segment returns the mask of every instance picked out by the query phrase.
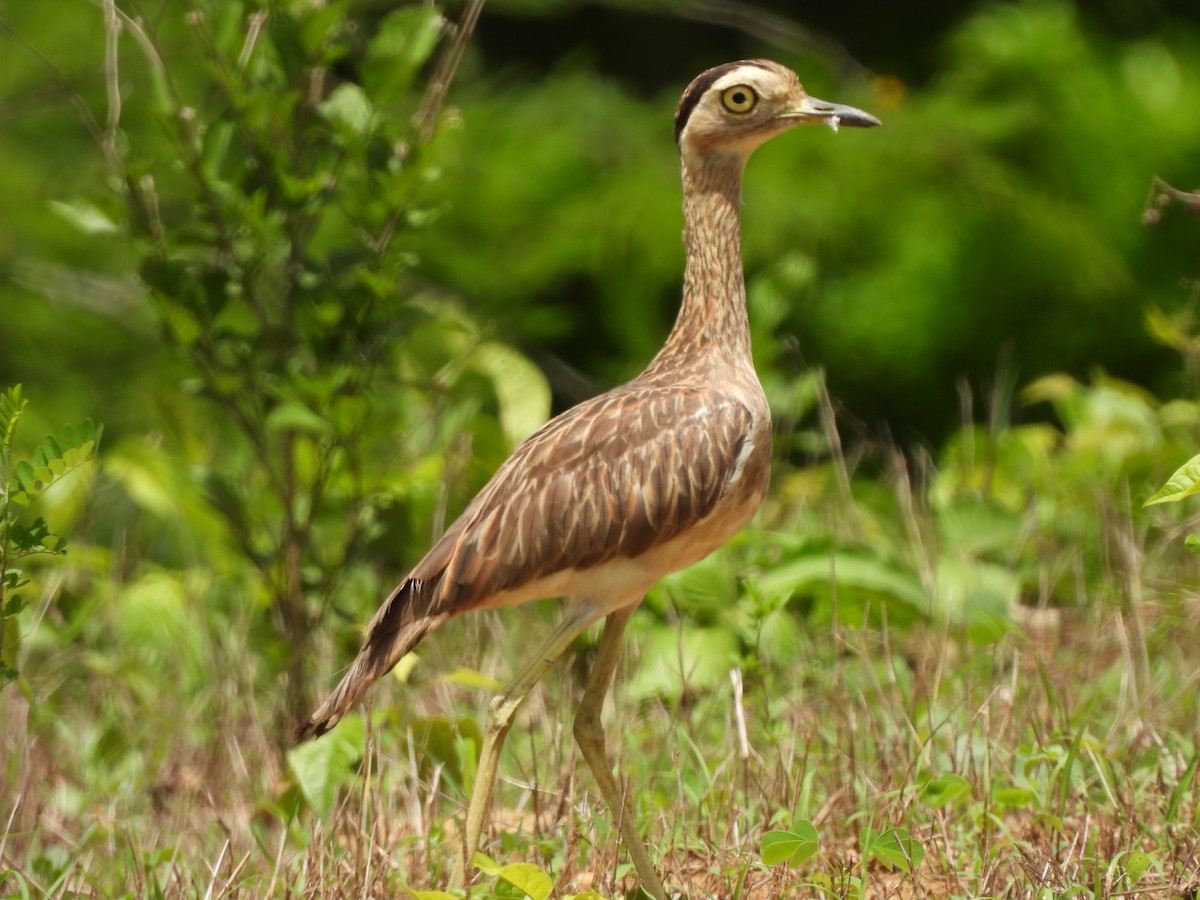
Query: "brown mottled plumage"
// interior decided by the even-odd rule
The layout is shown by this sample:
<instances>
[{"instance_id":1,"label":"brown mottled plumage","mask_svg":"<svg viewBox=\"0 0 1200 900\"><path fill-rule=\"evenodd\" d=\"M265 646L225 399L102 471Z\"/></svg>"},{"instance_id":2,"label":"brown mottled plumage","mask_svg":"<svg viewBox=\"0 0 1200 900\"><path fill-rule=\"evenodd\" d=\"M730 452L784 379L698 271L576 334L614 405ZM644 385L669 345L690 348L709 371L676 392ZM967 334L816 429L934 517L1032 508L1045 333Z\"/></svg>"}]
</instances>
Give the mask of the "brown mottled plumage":
<instances>
[{"instance_id":1,"label":"brown mottled plumage","mask_svg":"<svg viewBox=\"0 0 1200 900\"><path fill-rule=\"evenodd\" d=\"M686 259L683 299L677 321L661 351L637 379L559 415L521 444L438 542L387 599L368 626L364 646L334 693L299 730L299 738L318 736L333 727L371 685L432 630L451 617L473 609L514 605L554 595L572 598L564 623L495 701L468 818L464 860L473 855L491 793L500 746L521 700L575 635L602 616L609 616L595 668L576 721L576 736L620 827L646 888L658 898L665 894L609 773L598 718L625 622L644 594L661 577L707 556L747 523L761 503L769 480L770 413L752 363L740 248L740 184L745 161L754 148L776 133L805 122L870 126L879 123L865 112L808 98L793 72L767 60L723 64L700 75L686 90L676 113L676 136L682 157Z\"/></svg>"}]
</instances>

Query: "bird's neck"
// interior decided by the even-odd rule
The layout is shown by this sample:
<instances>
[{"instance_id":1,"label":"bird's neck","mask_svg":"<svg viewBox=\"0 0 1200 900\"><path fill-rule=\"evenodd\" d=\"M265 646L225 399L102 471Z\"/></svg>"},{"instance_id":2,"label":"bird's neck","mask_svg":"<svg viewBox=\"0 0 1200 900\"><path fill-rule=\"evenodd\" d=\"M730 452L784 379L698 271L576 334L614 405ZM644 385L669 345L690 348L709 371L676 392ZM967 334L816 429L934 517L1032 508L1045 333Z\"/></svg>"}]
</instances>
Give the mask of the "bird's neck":
<instances>
[{"instance_id":1,"label":"bird's neck","mask_svg":"<svg viewBox=\"0 0 1200 900\"><path fill-rule=\"evenodd\" d=\"M744 161L740 156L706 153L684 158L683 172L686 263L682 303L674 326L656 362L665 357L723 358L735 365L751 365L750 339L742 262L740 217L741 183Z\"/></svg>"}]
</instances>

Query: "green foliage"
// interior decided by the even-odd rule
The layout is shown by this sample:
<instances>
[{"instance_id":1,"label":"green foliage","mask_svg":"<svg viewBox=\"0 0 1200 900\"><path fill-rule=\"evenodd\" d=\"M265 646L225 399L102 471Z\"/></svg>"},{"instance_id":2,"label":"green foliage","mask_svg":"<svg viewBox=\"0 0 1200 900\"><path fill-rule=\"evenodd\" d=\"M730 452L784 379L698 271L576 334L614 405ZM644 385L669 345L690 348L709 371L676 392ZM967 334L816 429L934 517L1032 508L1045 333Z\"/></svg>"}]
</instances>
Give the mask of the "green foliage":
<instances>
[{"instance_id":1,"label":"green foliage","mask_svg":"<svg viewBox=\"0 0 1200 900\"><path fill-rule=\"evenodd\" d=\"M819 835L812 823L806 820L794 823L787 831L770 831L764 834L760 844L760 855L766 865L771 866L786 862L790 866L798 866L814 856L819 849Z\"/></svg>"},{"instance_id":2,"label":"green foliage","mask_svg":"<svg viewBox=\"0 0 1200 900\"><path fill-rule=\"evenodd\" d=\"M432 63L454 34L433 6L187 2L147 16L121 0L64 18L12 3L2 13L57 68L21 52L7 53L0 237L0 366L38 393L0 395L6 462L0 657L23 676L1 707L0 795L20 797L4 830L0 893L163 896L173 892L438 897L462 833L451 822L473 780L484 699L517 663L537 607L449 622L420 661L376 690L374 711L291 753L281 749L316 668L328 676L355 651L374 605L519 440L562 403L632 374L658 346L679 300L678 175L668 124L678 85L649 96L597 75L578 57L535 79L467 50L448 108L436 102ZM1180 281L1195 257L1156 184L1143 228L1136 218L1150 173L1194 171L1199 56L1186 29L1117 42L1096 37L1081 6L1024 1L985 8L962 22L928 84L833 84L811 60L795 61L815 93L879 112L880 142L821 132L783 138L760 152L747 175L746 248L755 357L778 427L774 487L758 524L721 552L658 586L634 621L609 720L612 754L638 820L676 881L713 897L763 889L858 897L898 890L967 896L1192 889L1196 824L1194 563L1177 539L1194 529L1188 473L1147 509L1140 505L1200 443L1199 346ZM552 676L522 713L507 749L483 894L528 897L593 885L611 896L634 889L617 834L568 745L575 681ZM100 465L86 424L28 448L16 440L101 407L109 430ZM875 416L877 402L900 431L915 421L936 444L898 447L848 423ZM1183 357L1184 399L1106 373L1169 367ZM62 98L89 112L96 147L80 150L81 129ZM1013 368L990 375L998 338L1013 341ZM995 381L981 416L967 387ZM102 12L130 15L105 31Z\"/></svg>"},{"instance_id":3,"label":"green foliage","mask_svg":"<svg viewBox=\"0 0 1200 900\"><path fill-rule=\"evenodd\" d=\"M1143 506L1150 506L1158 503L1169 502L1177 502L1200 491L1200 455L1196 455L1174 473L1160 489L1144 502Z\"/></svg>"},{"instance_id":4,"label":"green foliage","mask_svg":"<svg viewBox=\"0 0 1200 900\"><path fill-rule=\"evenodd\" d=\"M327 818L332 810L337 789L350 781L364 752L366 739L364 726L360 715L349 715L323 740L307 742L288 750L288 763L304 796L319 818Z\"/></svg>"},{"instance_id":5,"label":"green foliage","mask_svg":"<svg viewBox=\"0 0 1200 900\"><path fill-rule=\"evenodd\" d=\"M48 435L33 453L32 460L15 456L15 440L18 423L28 404L19 384L0 392L0 691L20 676L15 664L20 651L19 615L27 605L23 594L17 592L30 583L17 561L39 555L60 556L66 554L66 539L51 531L45 517L29 518L26 513L35 500L62 478L91 459L97 450L102 427L86 419L78 429L67 425L56 436Z\"/></svg>"},{"instance_id":6,"label":"green foliage","mask_svg":"<svg viewBox=\"0 0 1200 900\"><path fill-rule=\"evenodd\" d=\"M486 854L476 852L472 861L474 866L480 871L496 880L493 886L493 895L498 898L529 898L529 900L546 900L554 891L554 883L550 875L536 865L528 863L499 864ZM566 900L605 900L602 896L593 890L576 894L564 895Z\"/></svg>"},{"instance_id":7,"label":"green foliage","mask_svg":"<svg viewBox=\"0 0 1200 900\"><path fill-rule=\"evenodd\" d=\"M148 75L123 104L150 115L152 130L132 114L98 138L123 210L109 196L54 202L54 212L86 235L124 239L165 338L177 348L185 368L179 385L192 399L175 398L165 427L176 452L183 455L223 533L224 552L266 599L254 626L269 644L263 652L286 675L288 719L304 715L310 704L306 645L326 612L384 537L395 536L395 508L433 503L444 472L440 456L470 423L486 460L494 458L546 420L551 397L543 375L517 352L486 335L447 298L417 281L410 235L435 221L440 211L424 197L441 173L438 92L422 90L420 73L441 40L442 21L433 6L401 8L375 21L371 35L360 32L344 5L225 4L202 11L183 7L132 28L129 55L108 61ZM472 421L477 374L494 390L497 422ZM24 498L40 490L39 470L17 469ZM477 478L467 478L451 502L462 503ZM176 507L171 500L145 507L162 515ZM334 71L351 59L355 81ZM175 485L162 485L160 497L178 494ZM486 453L489 426L495 451Z\"/></svg>"},{"instance_id":8,"label":"green foliage","mask_svg":"<svg viewBox=\"0 0 1200 900\"><path fill-rule=\"evenodd\" d=\"M874 859L879 861L889 868L895 868L910 875L923 863L925 855L924 847L921 842L911 837L905 828L890 828L881 833L877 833L869 827L860 832L859 844L864 862Z\"/></svg>"}]
</instances>

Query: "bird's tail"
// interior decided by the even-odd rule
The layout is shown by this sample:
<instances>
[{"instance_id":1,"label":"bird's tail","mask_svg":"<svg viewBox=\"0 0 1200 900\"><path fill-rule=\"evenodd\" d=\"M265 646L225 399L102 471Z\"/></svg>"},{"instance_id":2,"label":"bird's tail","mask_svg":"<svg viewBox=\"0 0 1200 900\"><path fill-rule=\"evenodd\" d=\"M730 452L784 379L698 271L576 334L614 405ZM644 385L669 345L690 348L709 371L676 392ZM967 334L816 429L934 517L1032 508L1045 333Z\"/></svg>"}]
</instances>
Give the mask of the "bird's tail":
<instances>
[{"instance_id":1,"label":"bird's tail","mask_svg":"<svg viewBox=\"0 0 1200 900\"><path fill-rule=\"evenodd\" d=\"M426 606L418 600L424 584L418 579L409 578L396 588L371 622L363 646L338 686L312 716L298 727L296 734L297 742L321 736L333 728L374 682L393 668L400 659L413 648L431 631L449 618L449 613L428 611L413 616L413 607Z\"/></svg>"}]
</instances>

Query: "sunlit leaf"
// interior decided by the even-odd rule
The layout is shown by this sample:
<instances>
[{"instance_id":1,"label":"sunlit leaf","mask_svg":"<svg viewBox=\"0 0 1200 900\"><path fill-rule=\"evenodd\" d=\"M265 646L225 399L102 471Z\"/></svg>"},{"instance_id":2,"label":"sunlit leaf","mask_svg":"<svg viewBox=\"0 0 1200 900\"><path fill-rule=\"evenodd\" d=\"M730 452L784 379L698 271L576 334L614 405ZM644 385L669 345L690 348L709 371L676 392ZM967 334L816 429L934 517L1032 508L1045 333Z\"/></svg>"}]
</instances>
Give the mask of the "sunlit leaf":
<instances>
[{"instance_id":1,"label":"sunlit leaf","mask_svg":"<svg viewBox=\"0 0 1200 900\"><path fill-rule=\"evenodd\" d=\"M435 890L415 890L406 886L401 886L407 895L415 900L459 900L454 895L446 892Z\"/></svg>"},{"instance_id":2,"label":"sunlit leaf","mask_svg":"<svg viewBox=\"0 0 1200 900\"><path fill-rule=\"evenodd\" d=\"M364 136L370 127L372 119L372 106L363 89L358 85L348 82L344 82L334 89L330 96L317 107L321 115L344 131L360 136Z\"/></svg>"},{"instance_id":3,"label":"sunlit leaf","mask_svg":"<svg viewBox=\"0 0 1200 900\"><path fill-rule=\"evenodd\" d=\"M60 201L50 201L50 207L53 212L85 234L93 235L118 233L121 229L115 222L96 206L85 201L64 202Z\"/></svg>"},{"instance_id":4,"label":"sunlit leaf","mask_svg":"<svg viewBox=\"0 0 1200 900\"><path fill-rule=\"evenodd\" d=\"M1200 453L1192 458L1178 469L1159 490L1143 503L1143 507L1165 502L1177 502L1200 491Z\"/></svg>"},{"instance_id":5,"label":"sunlit leaf","mask_svg":"<svg viewBox=\"0 0 1200 900\"><path fill-rule=\"evenodd\" d=\"M499 879L513 886L533 900L545 900L553 893L554 884L549 875L537 866L531 863L513 863L501 867L493 874Z\"/></svg>"},{"instance_id":6,"label":"sunlit leaf","mask_svg":"<svg viewBox=\"0 0 1200 900\"><path fill-rule=\"evenodd\" d=\"M503 686L501 682L476 670L460 666L443 676L442 680L448 683L495 692L500 690Z\"/></svg>"}]
</instances>

